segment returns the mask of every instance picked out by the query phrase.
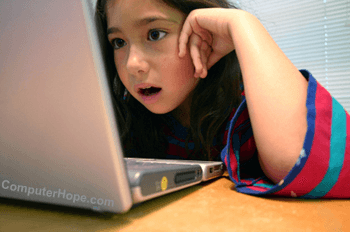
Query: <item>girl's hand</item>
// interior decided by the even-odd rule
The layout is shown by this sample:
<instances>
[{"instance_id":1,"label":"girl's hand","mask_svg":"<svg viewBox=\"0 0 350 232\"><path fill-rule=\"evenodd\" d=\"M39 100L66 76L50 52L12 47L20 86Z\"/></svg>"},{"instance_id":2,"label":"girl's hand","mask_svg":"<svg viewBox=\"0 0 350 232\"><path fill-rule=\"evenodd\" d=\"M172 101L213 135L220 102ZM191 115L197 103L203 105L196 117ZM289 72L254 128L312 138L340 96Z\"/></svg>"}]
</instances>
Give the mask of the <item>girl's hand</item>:
<instances>
[{"instance_id":1,"label":"girl's hand","mask_svg":"<svg viewBox=\"0 0 350 232\"><path fill-rule=\"evenodd\" d=\"M179 39L179 56L184 57L186 53L186 47L189 43L189 48L195 69L195 77L205 78L209 69L224 56L234 50L234 45L230 30L232 21L232 15L235 14L236 9L209 8L211 9L200 9L192 11L185 20Z\"/></svg>"}]
</instances>

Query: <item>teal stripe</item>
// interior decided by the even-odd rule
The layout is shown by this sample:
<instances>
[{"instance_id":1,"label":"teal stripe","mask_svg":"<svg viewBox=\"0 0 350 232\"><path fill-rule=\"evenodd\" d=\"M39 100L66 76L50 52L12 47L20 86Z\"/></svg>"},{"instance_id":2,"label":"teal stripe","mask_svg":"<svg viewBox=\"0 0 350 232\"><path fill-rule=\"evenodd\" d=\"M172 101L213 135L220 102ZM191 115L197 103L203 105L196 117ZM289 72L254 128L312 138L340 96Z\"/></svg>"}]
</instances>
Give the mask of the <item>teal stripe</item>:
<instances>
[{"instance_id":1,"label":"teal stripe","mask_svg":"<svg viewBox=\"0 0 350 232\"><path fill-rule=\"evenodd\" d=\"M252 186L263 187L271 189L271 188L275 186L270 184L265 184L261 183L259 184L255 184Z\"/></svg>"},{"instance_id":2,"label":"teal stripe","mask_svg":"<svg viewBox=\"0 0 350 232\"><path fill-rule=\"evenodd\" d=\"M331 138L330 145L330 155L329 166L324 179L320 182L318 186L309 193L302 197L309 198L317 198L322 197L330 191L337 181L342 168L345 154L346 134L346 115L345 111L338 101L332 98L332 104L333 108L332 117Z\"/></svg>"}]
</instances>

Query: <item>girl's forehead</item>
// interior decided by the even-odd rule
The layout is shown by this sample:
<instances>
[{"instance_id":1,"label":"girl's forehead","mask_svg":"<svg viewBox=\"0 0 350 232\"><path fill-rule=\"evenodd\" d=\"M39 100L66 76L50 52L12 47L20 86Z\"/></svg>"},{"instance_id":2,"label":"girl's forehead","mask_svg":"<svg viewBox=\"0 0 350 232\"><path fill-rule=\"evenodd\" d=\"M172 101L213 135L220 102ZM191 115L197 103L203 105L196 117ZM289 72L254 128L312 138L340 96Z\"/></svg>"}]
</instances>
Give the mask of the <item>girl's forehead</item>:
<instances>
[{"instance_id":1,"label":"girl's forehead","mask_svg":"<svg viewBox=\"0 0 350 232\"><path fill-rule=\"evenodd\" d=\"M160 0L109 0L106 5L107 21L109 25L117 24L118 26L122 26L119 24L123 24L128 21L137 21L143 18L151 17L156 16L160 16L181 24L186 16L180 11L166 4Z\"/></svg>"}]
</instances>

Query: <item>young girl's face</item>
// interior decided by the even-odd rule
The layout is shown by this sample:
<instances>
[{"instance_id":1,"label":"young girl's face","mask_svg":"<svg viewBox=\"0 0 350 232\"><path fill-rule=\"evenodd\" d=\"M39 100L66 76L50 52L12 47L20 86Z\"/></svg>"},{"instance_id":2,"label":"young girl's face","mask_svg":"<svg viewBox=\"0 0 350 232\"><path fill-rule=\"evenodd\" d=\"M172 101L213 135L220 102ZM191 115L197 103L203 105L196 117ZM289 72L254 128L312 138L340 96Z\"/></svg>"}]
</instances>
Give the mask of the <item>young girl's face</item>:
<instances>
[{"instance_id":1,"label":"young girl's face","mask_svg":"<svg viewBox=\"0 0 350 232\"><path fill-rule=\"evenodd\" d=\"M167 113L179 107L185 107L190 100L191 93L198 83L198 79L194 77L194 67L189 53L183 58L179 58L178 53L178 41L180 33L185 16L179 11L170 7L159 0L110 0L107 5L107 10L108 38L114 49L114 60L120 79L131 95L135 98L153 113L162 114Z\"/></svg>"}]
</instances>

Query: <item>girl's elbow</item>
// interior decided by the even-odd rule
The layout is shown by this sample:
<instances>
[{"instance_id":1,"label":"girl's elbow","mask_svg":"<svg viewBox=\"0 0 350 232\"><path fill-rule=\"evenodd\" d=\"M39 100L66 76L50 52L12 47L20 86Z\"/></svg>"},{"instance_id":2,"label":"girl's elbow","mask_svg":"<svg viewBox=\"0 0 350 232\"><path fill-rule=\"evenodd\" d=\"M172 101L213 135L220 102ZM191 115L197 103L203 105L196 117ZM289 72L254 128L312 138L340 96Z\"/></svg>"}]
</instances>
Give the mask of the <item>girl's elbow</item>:
<instances>
[{"instance_id":1,"label":"girl's elbow","mask_svg":"<svg viewBox=\"0 0 350 232\"><path fill-rule=\"evenodd\" d=\"M263 152L258 155L260 166L266 177L270 179L275 184L279 183L281 180L285 178L295 165L299 157L300 153L302 149L302 145L294 146L294 149L290 147L285 149L280 150L273 152L269 152L268 154Z\"/></svg>"}]
</instances>

